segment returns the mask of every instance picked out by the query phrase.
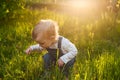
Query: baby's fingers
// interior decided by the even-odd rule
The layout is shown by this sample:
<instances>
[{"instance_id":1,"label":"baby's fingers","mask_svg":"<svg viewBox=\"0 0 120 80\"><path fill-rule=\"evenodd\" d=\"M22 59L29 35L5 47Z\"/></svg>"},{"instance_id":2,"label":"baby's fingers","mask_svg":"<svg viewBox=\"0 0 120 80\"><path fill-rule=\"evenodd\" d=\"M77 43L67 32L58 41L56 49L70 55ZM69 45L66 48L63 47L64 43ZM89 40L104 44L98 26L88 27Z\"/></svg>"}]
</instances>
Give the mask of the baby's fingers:
<instances>
[{"instance_id":1,"label":"baby's fingers","mask_svg":"<svg viewBox=\"0 0 120 80\"><path fill-rule=\"evenodd\" d=\"M31 50L29 47L25 52L26 54L30 54Z\"/></svg>"}]
</instances>

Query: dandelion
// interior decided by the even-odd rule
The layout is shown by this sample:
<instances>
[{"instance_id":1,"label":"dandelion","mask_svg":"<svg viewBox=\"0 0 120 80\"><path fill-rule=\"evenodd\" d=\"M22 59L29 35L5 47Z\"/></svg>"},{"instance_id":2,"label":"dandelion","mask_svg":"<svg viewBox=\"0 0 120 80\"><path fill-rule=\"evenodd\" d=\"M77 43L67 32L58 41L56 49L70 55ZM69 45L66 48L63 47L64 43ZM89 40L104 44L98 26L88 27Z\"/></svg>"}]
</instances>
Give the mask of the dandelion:
<instances>
[{"instance_id":1,"label":"dandelion","mask_svg":"<svg viewBox=\"0 0 120 80\"><path fill-rule=\"evenodd\" d=\"M80 74L76 74L75 76L75 80L79 80L80 78Z\"/></svg>"}]
</instances>

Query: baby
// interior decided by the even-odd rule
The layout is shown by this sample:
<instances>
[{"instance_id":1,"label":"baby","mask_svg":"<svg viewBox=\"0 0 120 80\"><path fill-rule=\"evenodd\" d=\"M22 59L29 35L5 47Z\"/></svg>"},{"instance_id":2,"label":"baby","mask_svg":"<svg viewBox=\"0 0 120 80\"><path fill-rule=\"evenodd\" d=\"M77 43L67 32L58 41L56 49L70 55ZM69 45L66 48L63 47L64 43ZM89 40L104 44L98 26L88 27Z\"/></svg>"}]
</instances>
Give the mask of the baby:
<instances>
[{"instance_id":1,"label":"baby","mask_svg":"<svg viewBox=\"0 0 120 80\"><path fill-rule=\"evenodd\" d=\"M68 77L69 73L69 69L73 67L75 61L75 57L77 54L77 50L74 44L68 40L68 39L64 37L59 35L58 32L58 27L59 27L57 23L55 21L51 20L41 20L35 27L32 32L32 36L33 40L35 40L38 44L30 46L25 52L27 53L25 54L29 54L33 51L38 50L36 51L41 51L45 49L49 52L47 53L43 56L44 63L44 67L46 70L51 68L51 66L56 65L56 61L58 65L58 66L65 76Z\"/></svg>"}]
</instances>

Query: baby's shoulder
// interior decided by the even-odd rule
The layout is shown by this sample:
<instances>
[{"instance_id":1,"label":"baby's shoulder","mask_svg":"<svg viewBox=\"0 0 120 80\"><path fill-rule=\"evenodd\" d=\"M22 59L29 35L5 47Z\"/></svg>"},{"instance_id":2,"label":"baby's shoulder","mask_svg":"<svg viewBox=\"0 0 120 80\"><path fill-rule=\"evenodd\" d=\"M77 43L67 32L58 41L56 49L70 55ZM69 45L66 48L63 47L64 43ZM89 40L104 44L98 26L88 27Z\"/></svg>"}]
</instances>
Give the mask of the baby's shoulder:
<instances>
[{"instance_id":1,"label":"baby's shoulder","mask_svg":"<svg viewBox=\"0 0 120 80\"><path fill-rule=\"evenodd\" d=\"M62 37L62 41L67 42L71 41L67 38L63 36Z\"/></svg>"}]
</instances>

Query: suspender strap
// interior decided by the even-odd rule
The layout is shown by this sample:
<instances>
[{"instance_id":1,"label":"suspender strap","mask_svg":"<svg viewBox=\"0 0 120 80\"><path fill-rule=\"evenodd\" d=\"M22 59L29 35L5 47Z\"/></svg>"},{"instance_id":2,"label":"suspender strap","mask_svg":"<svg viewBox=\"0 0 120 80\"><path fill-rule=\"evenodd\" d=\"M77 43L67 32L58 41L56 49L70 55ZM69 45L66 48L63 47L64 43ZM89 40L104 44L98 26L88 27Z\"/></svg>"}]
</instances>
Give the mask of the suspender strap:
<instances>
[{"instance_id":1,"label":"suspender strap","mask_svg":"<svg viewBox=\"0 0 120 80\"><path fill-rule=\"evenodd\" d=\"M59 51L58 58L62 56L63 54L62 50L61 49L62 38L64 37L60 36L58 42L58 47Z\"/></svg>"},{"instance_id":2,"label":"suspender strap","mask_svg":"<svg viewBox=\"0 0 120 80\"><path fill-rule=\"evenodd\" d=\"M61 48L62 36L60 36L58 42L58 48L61 49Z\"/></svg>"}]
</instances>

